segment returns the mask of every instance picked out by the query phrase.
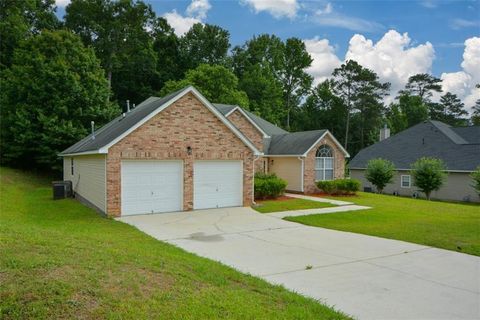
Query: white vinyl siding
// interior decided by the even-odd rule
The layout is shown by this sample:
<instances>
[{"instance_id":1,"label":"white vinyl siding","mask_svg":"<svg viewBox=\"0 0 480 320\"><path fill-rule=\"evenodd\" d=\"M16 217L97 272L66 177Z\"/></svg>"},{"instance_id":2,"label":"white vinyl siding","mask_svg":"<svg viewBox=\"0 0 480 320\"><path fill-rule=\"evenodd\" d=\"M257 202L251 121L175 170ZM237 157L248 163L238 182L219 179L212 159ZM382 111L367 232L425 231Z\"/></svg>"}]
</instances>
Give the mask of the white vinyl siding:
<instances>
[{"instance_id":1,"label":"white vinyl siding","mask_svg":"<svg viewBox=\"0 0 480 320\"><path fill-rule=\"evenodd\" d=\"M71 174L72 170L72 157L64 157L64 180L68 180L72 181L73 191L91 203L104 212L106 212L106 177L105 166L106 156L102 155L85 155L73 157L73 175Z\"/></svg>"},{"instance_id":2,"label":"white vinyl siding","mask_svg":"<svg viewBox=\"0 0 480 320\"><path fill-rule=\"evenodd\" d=\"M286 189L292 191L297 191L302 192L302 174L303 176L302 167L302 162L298 158L294 157L287 157L283 158L279 157L270 158L269 173L275 173L279 177L287 181L287 185Z\"/></svg>"}]
</instances>

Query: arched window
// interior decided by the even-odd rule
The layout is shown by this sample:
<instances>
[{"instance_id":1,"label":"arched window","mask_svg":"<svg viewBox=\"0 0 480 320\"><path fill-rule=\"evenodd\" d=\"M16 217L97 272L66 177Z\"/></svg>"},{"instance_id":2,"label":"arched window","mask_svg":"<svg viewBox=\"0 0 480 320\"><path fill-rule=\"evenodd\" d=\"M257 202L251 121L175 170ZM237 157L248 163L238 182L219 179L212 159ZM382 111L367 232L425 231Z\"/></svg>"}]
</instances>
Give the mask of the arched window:
<instances>
[{"instance_id":1,"label":"arched window","mask_svg":"<svg viewBox=\"0 0 480 320\"><path fill-rule=\"evenodd\" d=\"M331 147L327 145L322 145L317 149L316 156L315 169L316 177L316 181L323 180L333 180L334 174L334 155L333 151Z\"/></svg>"}]
</instances>

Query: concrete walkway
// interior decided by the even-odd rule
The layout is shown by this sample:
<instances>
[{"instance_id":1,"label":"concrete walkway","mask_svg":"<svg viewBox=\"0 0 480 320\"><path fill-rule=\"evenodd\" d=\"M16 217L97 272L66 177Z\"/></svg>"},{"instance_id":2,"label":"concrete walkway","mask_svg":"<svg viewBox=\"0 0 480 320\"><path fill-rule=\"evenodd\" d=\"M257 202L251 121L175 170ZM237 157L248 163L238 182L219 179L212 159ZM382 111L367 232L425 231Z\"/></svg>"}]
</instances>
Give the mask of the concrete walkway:
<instances>
[{"instance_id":1,"label":"concrete walkway","mask_svg":"<svg viewBox=\"0 0 480 320\"><path fill-rule=\"evenodd\" d=\"M285 193L285 196L302 199L320 202L328 203L333 204L339 206L350 205L354 204L351 202L341 201L339 200L329 199L321 197L309 196L301 194Z\"/></svg>"},{"instance_id":2,"label":"concrete walkway","mask_svg":"<svg viewBox=\"0 0 480 320\"><path fill-rule=\"evenodd\" d=\"M262 278L274 284L280 284L293 291L312 297L360 319L480 319L480 257L473 256L410 243L351 233L306 226L257 213L252 208L226 208L221 209L121 217L117 220L131 224L149 235L204 257L219 261L239 270Z\"/></svg>"},{"instance_id":3,"label":"concrete walkway","mask_svg":"<svg viewBox=\"0 0 480 320\"><path fill-rule=\"evenodd\" d=\"M367 206L353 205L342 205L342 206L322 208L316 209L309 209L299 210L285 211L269 213L265 214L272 217L280 218L296 216L323 214L341 212L355 211L360 210L370 209L372 208Z\"/></svg>"}]
</instances>

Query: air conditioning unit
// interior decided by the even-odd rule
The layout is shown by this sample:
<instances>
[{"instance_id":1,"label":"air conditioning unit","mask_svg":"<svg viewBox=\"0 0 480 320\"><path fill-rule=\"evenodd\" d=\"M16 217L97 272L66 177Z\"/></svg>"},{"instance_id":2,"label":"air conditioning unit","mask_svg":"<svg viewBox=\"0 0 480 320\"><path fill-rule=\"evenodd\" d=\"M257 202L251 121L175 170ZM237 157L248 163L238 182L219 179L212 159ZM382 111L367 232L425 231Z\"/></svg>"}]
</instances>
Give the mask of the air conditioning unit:
<instances>
[{"instance_id":1,"label":"air conditioning unit","mask_svg":"<svg viewBox=\"0 0 480 320\"><path fill-rule=\"evenodd\" d=\"M72 188L72 182L68 180L66 181L53 181L52 183L53 195L53 199L56 200L63 199L68 197L72 197L73 193Z\"/></svg>"}]
</instances>

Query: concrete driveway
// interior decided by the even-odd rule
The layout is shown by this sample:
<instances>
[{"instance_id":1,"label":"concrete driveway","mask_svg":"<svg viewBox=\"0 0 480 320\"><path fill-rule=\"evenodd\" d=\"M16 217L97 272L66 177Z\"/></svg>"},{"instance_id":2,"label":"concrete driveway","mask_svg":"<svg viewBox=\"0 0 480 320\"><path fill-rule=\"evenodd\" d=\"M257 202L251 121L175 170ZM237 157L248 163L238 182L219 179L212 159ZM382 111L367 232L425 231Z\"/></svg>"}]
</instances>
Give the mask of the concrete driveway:
<instances>
[{"instance_id":1,"label":"concrete driveway","mask_svg":"<svg viewBox=\"0 0 480 320\"><path fill-rule=\"evenodd\" d=\"M398 241L307 226L260 214L249 208L227 208L219 209L123 217L119 219L158 239L205 257L222 262L239 270L262 278L271 283L283 285L293 291L312 297L360 319L480 319L480 258L464 254Z\"/></svg>"}]
</instances>

